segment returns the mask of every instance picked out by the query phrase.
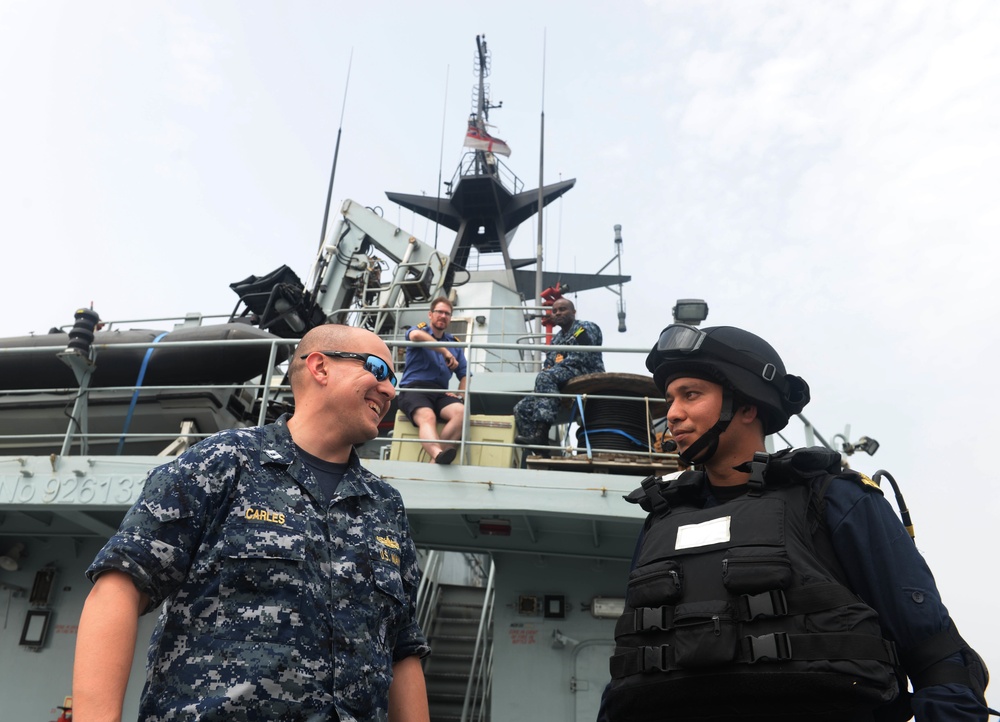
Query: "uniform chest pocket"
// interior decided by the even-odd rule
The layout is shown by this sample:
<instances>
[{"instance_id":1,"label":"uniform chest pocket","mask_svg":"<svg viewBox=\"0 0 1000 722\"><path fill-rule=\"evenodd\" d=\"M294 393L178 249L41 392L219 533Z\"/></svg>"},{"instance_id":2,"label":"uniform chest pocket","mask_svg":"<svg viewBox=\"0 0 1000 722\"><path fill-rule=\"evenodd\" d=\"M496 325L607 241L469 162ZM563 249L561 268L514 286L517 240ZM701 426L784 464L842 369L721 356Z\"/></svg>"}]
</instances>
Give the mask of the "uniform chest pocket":
<instances>
[{"instance_id":1,"label":"uniform chest pocket","mask_svg":"<svg viewBox=\"0 0 1000 722\"><path fill-rule=\"evenodd\" d=\"M783 548L753 546L729 549L722 561L722 577L725 588L732 592L753 594L776 589L787 589L792 582L792 568L786 552Z\"/></svg>"},{"instance_id":2,"label":"uniform chest pocket","mask_svg":"<svg viewBox=\"0 0 1000 722\"><path fill-rule=\"evenodd\" d=\"M401 571L401 548L394 535L389 532L375 533L369 556L372 581L376 590L390 599L384 600L391 604L405 605L407 601L407 596L403 582Z\"/></svg>"},{"instance_id":3,"label":"uniform chest pocket","mask_svg":"<svg viewBox=\"0 0 1000 722\"><path fill-rule=\"evenodd\" d=\"M737 629L731 609L725 602L711 601L677 606L674 614L675 636L674 652L676 665L683 668L693 668L724 664L735 660L737 648Z\"/></svg>"},{"instance_id":4,"label":"uniform chest pocket","mask_svg":"<svg viewBox=\"0 0 1000 722\"><path fill-rule=\"evenodd\" d=\"M369 630L381 649L390 649L394 646L396 635L405 619L409 618L409 599L403 577L403 567L401 535L393 525L371 521L369 527L371 531L368 558L372 588L374 592L369 617Z\"/></svg>"},{"instance_id":5,"label":"uniform chest pocket","mask_svg":"<svg viewBox=\"0 0 1000 722\"><path fill-rule=\"evenodd\" d=\"M682 568L676 560L665 560L642 566L630 572L627 590L627 604L633 608L661 606L672 603L679 599L683 590Z\"/></svg>"},{"instance_id":6,"label":"uniform chest pocket","mask_svg":"<svg viewBox=\"0 0 1000 722\"><path fill-rule=\"evenodd\" d=\"M311 596L307 588L310 583L309 571L306 567L307 548L306 537L300 532L283 526L248 523L231 530L225 538L219 583L219 613L216 636L227 639L288 644L293 643L297 629L302 627L305 605Z\"/></svg>"}]
</instances>

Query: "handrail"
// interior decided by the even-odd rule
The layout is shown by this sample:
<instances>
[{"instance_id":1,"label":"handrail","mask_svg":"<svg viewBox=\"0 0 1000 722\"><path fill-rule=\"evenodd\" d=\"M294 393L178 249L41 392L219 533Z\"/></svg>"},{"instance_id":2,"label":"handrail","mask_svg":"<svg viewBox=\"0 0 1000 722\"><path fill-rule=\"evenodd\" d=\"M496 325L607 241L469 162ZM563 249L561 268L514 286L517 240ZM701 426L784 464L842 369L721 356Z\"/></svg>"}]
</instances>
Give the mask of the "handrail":
<instances>
[{"instance_id":1,"label":"handrail","mask_svg":"<svg viewBox=\"0 0 1000 722\"><path fill-rule=\"evenodd\" d=\"M418 588L416 596L416 620L421 629L429 630L434 621L440 584L438 580L438 576L444 556L435 550L430 550L427 555L425 566Z\"/></svg>"},{"instance_id":2,"label":"handrail","mask_svg":"<svg viewBox=\"0 0 1000 722\"><path fill-rule=\"evenodd\" d=\"M274 378L282 366L277 362L278 347L299 343L294 339L244 339L240 340L208 340L171 342L172 348L204 348L224 344L242 347L269 347L266 371L250 382L206 385L201 384L158 386L106 386L87 390L91 398L114 399L116 394L137 394L142 398L164 393L213 392L214 404L226 404L227 394L243 393L243 404L259 403L255 419L258 424L264 423L271 401L287 394L290 387ZM104 442L123 437L121 431L92 431L83 435L73 420L59 432L4 434L0 441L34 446L58 439L70 440L69 448L85 437L93 442ZM482 390L475 381L476 374L470 374L464 393L468 408L484 394L493 397L522 397L526 391ZM150 429L147 424L146 430L129 431L126 439L148 443L163 439L166 444L181 436L180 429ZM466 460L469 447L509 447L514 445L495 441L477 441L470 438L471 414L466 414L461 435L458 441L461 459ZM46 389L16 389L4 392L3 396L63 396L76 394L80 391L72 386ZM441 342L444 346L464 348L468 354L473 349L511 348L521 350L529 348L522 344L496 344L468 338L461 342ZM674 459L675 455L658 453L651 450L608 450L594 447L596 451L611 451L626 457L646 458L652 461ZM98 343L96 359L100 364L100 352L109 346L118 349L149 349L152 341L116 344ZM605 352L645 353L645 349L568 346L550 346L549 349L599 350ZM647 404L647 421L649 399L632 396L592 394L589 396ZM204 430L189 429L183 435L192 439L204 438L216 432L212 428ZM419 346L421 342L390 339L386 343L394 347ZM0 349L0 353L38 353L38 347ZM543 396L567 400L575 398L573 394L537 394ZM433 439L409 438L393 440L402 443L417 443ZM43 347L56 353L59 347ZM398 393L405 394L407 389L398 389ZM423 393L435 393L433 389Z\"/></svg>"},{"instance_id":3,"label":"handrail","mask_svg":"<svg viewBox=\"0 0 1000 722\"><path fill-rule=\"evenodd\" d=\"M146 400L158 394L213 393L213 409L235 394L240 394L244 405L260 404L254 411L256 424L264 423L271 401L288 395L289 385L279 382L275 375L284 374L283 365L288 361L278 362L278 348L297 345L298 339L231 339L170 341L169 349L210 349L224 345L228 348L268 348L268 358L259 376L245 383L210 384L132 385L91 387L83 392L105 403L117 403L118 396L133 395ZM85 439L104 442L123 437L120 429L96 431L83 434L72 419L58 432L22 427L17 434L4 434L0 441L31 446L61 439L69 442L68 449ZM44 403L50 406L63 398L80 394L80 388L69 386L42 388L0 390L0 399L6 399L8 407L22 408L19 404ZM518 344L489 341L470 332L464 341L442 342L442 346L463 348L468 356L480 349L493 353L508 350L528 352L539 348L534 344ZM147 425L145 430L130 429L124 438L149 442L176 440L181 429L168 428L163 431ZM525 395L523 391L482 390L475 380L477 373L472 373L468 378L465 399L470 406L482 394L498 397L519 397ZM93 345L97 365L106 350L135 351L154 348L154 341L115 343L97 341ZM61 352L61 345L21 347L0 347L0 356ZM565 350L638 353L645 353L645 349L607 347L547 346L546 350ZM467 413L460 442L463 459L469 446L510 446L496 442L474 441L469 438L469 417ZM389 338L385 343L394 348L405 348L422 344L398 338ZM194 439L210 436L216 429L188 430L184 435ZM635 397L608 396L607 398L636 401ZM549 396L565 399L572 395L554 394ZM155 349L166 349L166 345L161 342ZM421 441L407 438L404 443ZM530 365L525 363L520 368L525 369ZM96 410L91 408L91 419Z\"/></svg>"},{"instance_id":4,"label":"handrail","mask_svg":"<svg viewBox=\"0 0 1000 722\"><path fill-rule=\"evenodd\" d=\"M649 407L651 398L600 393L585 395L589 397L643 404L647 425L647 449L643 451L635 451L624 449L607 449L595 446L591 450L601 453L612 452L617 455L641 457L652 461L677 459L676 453L653 452L653 437L654 420ZM461 437L457 440L459 444L459 458L463 460L466 446L508 447L513 445L499 442L476 441L469 438L469 429L472 419L472 414L465 414L463 418L463 428ZM473 392L471 380L465 390L467 406L474 393L487 394L493 397L523 397L526 392L516 391L493 390L486 392ZM578 394L530 392L533 396L572 401L579 398ZM439 441L439 439L410 437L403 439L393 439L394 443L408 444ZM450 389L419 389L419 393L428 395L454 393L463 393ZM542 449L550 450L554 447L545 445L523 446L515 445L519 448ZM413 392L409 389L399 388L396 393L403 394Z\"/></svg>"},{"instance_id":5,"label":"handrail","mask_svg":"<svg viewBox=\"0 0 1000 722\"><path fill-rule=\"evenodd\" d=\"M462 178L479 177L487 174L480 170L482 163L479 156L480 151L471 151L463 155L448 187L453 190ZM520 193L523 188L523 181L499 158L494 155L492 165L494 169L489 175L499 178L503 187L514 194ZM449 189L448 195L452 194Z\"/></svg>"},{"instance_id":6,"label":"handrail","mask_svg":"<svg viewBox=\"0 0 1000 722\"><path fill-rule=\"evenodd\" d=\"M356 319L372 316L388 317L392 319L392 332L383 334L384 339L402 339L400 320L403 315L412 316L427 310L426 305L417 304L402 306L371 306L334 309L329 312L330 322L347 323L352 317ZM479 316L494 312L510 313L520 317L526 321L541 315L550 309L546 306L502 305L469 305L455 308L453 321L474 321ZM477 329L474 324L470 323L466 336L484 336L505 338L513 336L519 347L526 350L537 351L539 346L544 345L545 334L533 333L522 328L509 330L503 327L498 330L485 331ZM521 344L520 339L537 340L538 344ZM358 325L352 322L348 325Z\"/></svg>"},{"instance_id":7,"label":"handrail","mask_svg":"<svg viewBox=\"0 0 1000 722\"><path fill-rule=\"evenodd\" d=\"M491 557L490 564L490 569L486 587L483 607L481 611L474 649L467 682L461 717L461 722L471 722L470 712L473 705L474 694L478 689L478 684L485 671L484 667L486 659L492 657L492 644L490 635L494 598L495 572L495 564Z\"/></svg>"},{"instance_id":8,"label":"handrail","mask_svg":"<svg viewBox=\"0 0 1000 722\"><path fill-rule=\"evenodd\" d=\"M270 350L269 358L267 367L268 371L264 376L266 380L261 391L261 395L260 410L258 418L258 425L264 425L266 417L266 413L273 377L273 371L277 365L276 361L277 355L277 344L272 344Z\"/></svg>"},{"instance_id":9,"label":"handrail","mask_svg":"<svg viewBox=\"0 0 1000 722\"><path fill-rule=\"evenodd\" d=\"M489 630L493 630L495 603L495 594L489 596L489 612L485 627L487 631L484 652L480 659L479 670L477 674L477 682L473 694L473 700L479 702L479 712L477 718L478 722L483 722L489 718L491 704L492 690L493 655L494 639Z\"/></svg>"}]
</instances>

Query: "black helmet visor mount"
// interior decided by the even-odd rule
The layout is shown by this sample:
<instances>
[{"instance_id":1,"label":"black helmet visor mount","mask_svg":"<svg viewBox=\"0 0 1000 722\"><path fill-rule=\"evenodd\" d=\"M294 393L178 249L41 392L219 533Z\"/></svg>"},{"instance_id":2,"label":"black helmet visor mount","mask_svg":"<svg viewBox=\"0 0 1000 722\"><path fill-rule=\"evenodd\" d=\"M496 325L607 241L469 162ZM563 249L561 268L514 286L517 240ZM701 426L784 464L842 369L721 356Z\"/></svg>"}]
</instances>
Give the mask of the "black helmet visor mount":
<instances>
[{"instance_id":1,"label":"black helmet visor mount","mask_svg":"<svg viewBox=\"0 0 1000 722\"><path fill-rule=\"evenodd\" d=\"M765 381L774 382L778 372L777 367L772 363L758 361L715 340L703 330L682 324L671 324L662 331L655 347L647 359L647 368L653 372L662 361L681 358L697 352L731 363L755 374Z\"/></svg>"}]
</instances>

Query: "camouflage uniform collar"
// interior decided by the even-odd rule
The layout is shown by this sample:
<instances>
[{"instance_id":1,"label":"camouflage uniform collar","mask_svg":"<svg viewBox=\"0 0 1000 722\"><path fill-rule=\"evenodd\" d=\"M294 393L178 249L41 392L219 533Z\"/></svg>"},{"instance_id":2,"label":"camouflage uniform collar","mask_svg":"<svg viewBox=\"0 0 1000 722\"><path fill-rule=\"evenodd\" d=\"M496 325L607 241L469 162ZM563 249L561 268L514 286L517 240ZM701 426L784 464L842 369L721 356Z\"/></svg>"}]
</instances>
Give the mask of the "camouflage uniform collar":
<instances>
[{"instance_id":1,"label":"camouflage uniform collar","mask_svg":"<svg viewBox=\"0 0 1000 722\"><path fill-rule=\"evenodd\" d=\"M260 453L260 461L262 465L276 464L285 466L291 475L301 479L304 465L296 450L295 445L287 426L287 422L291 415L286 413L273 423L263 427L264 433ZM378 480L377 476L363 467L356 450L352 447L348 461L348 465L338 491L338 496L373 496L371 483ZM312 488L315 484L311 472L307 472L309 480L306 485L315 496L317 490Z\"/></svg>"},{"instance_id":2,"label":"camouflage uniform collar","mask_svg":"<svg viewBox=\"0 0 1000 722\"><path fill-rule=\"evenodd\" d=\"M375 495L371 487L371 481L377 481L378 477L366 469L360 463L360 459L352 448L351 464L344 475L338 488L337 497L365 496L374 497Z\"/></svg>"}]
</instances>

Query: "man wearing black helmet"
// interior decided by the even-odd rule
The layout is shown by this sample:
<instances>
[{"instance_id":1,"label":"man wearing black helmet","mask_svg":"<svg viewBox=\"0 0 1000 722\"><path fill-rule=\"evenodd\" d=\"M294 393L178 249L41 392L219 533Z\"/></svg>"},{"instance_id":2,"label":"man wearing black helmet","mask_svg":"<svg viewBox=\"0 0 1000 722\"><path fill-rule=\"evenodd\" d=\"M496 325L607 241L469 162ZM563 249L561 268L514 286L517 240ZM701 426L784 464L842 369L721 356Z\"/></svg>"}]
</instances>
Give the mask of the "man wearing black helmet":
<instances>
[{"instance_id":1,"label":"man wearing black helmet","mask_svg":"<svg viewBox=\"0 0 1000 722\"><path fill-rule=\"evenodd\" d=\"M664 330L646 362L668 404L667 423L681 459L698 468L660 480L651 477L626 498L649 513L633 559L624 613L615 627L616 646L599 719L608 722L655 720L821 720L849 722L916 719L923 722L987 720L989 710L983 697L988 675L980 657L963 641L942 602L931 572L876 484L860 474L841 471L839 454L823 449L787 450L768 456L764 436L780 430L809 402L808 384L787 372L777 352L761 338L734 327L697 328L676 324ZM906 676L915 690L912 696L906 691Z\"/></svg>"}]
</instances>

